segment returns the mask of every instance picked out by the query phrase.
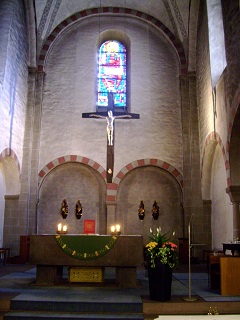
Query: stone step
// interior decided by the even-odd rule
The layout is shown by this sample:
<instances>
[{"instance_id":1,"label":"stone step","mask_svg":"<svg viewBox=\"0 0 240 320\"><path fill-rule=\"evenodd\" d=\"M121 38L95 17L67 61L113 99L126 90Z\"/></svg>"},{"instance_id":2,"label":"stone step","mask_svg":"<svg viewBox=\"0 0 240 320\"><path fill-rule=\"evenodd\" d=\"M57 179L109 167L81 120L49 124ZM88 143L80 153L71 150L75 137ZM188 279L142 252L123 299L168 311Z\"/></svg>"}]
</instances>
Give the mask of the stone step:
<instances>
[{"instance_id":1,"label":"stone step","mask_svg":"<svg viewBox=\"0 0 240 320\"><path fill-rule=\"evenodd\" d=\"M116 320L120 319L131 320L144 320L144 318L143 314L139 314L117 313L111 314L101 313L87 313L83 314L79 313L59 313L49 312L43 311L45 312L33 311L12 311L7 313L6 313L3 318L5 320L44 320L48 319L55 320L61 319L68 320L76 319L81 320L91 319L102 320Z\"/></svg>"},{"instance_id":2,"label":"stone step","mask_svg":"<svg viewBox=\"0 0 240 320\"><path fill-rule=\"evenodd\" d=\"M76 290L72 287L71 290L67 290L59 288L59 290L53 289L45 291L40 288L38 291L20 294L11 299L9 312L4 315L4 320L11 319L11 320L20 319L30 320L49 319L55 320L60 319L107 319L111 320L116 319L143 320L143 306L141 297L137 295L133 295L131 290L126 289L114 290L94 288L84 288L84 290Z\"/></svg>"},{"instance_id":3,"label":"stone step","mask_svg":"<svg viewBox=\"0 0 240 320\"><path fill-rule=\"evenodd\" d=\"M92 300L86 301L55 301L50 299L48 300L41 300L37 301L33 300L17 300L15 297L10 304L10 311L17 311L19 310L24 311L38 311L63 312L96 313L142 313L142 302L129 301L129 302L124 301L120 302L114 302L107 300L103 302L101 300L98 302Z\"/></svg>"}]
</instances>

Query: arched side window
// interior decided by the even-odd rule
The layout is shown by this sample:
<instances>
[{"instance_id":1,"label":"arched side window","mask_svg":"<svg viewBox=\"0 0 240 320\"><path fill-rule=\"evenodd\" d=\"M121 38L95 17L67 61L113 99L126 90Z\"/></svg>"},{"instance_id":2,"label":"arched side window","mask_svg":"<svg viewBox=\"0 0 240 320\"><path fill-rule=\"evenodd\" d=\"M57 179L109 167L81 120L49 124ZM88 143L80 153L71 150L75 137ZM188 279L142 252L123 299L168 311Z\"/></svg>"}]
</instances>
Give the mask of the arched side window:
<instances>
[{"instance_id":1,"label":"arched side window","mask_svg":"<svg viewBox=\"0 0 240 320\"><path fill-rule=\"evenodd\" d=\"M123 44L118 41L114 40L110 40L103 42L99 49L98 56L98 61L97 96L97 111L105 111L111 105L110 97L109 93L112 92L113 100L113 108L120 110L125 110L127 107L127 84L126 86L127 78L127 68L126 63L127 59L126 54L127 56L126 48Z\"/></svg>"},{"instance_id":2,"label":"arched side window","mask_svg":"<svg viewBox=\"0 0 240 320\"><path fill-rule=\"evenodd\" d=\"M209 33L209 37L210 59L211 74L212 82L212 88L216 87L216 85L226 65L225 43L223 23L221 0L207 0L208 25Z\"/></svg>"}]
</instances>

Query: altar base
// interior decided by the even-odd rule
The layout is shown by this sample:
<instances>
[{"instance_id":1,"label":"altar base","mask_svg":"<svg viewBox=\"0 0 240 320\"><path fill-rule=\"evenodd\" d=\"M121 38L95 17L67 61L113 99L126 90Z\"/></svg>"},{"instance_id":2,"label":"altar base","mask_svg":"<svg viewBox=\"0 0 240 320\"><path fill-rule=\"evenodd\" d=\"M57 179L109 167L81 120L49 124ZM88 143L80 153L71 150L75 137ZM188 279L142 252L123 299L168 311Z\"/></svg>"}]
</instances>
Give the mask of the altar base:
<instances>
[{"instance_id":1,"label":"altar base","mask_svg":"<svg viewBox=\"0 0 240 320\"><path fill-rule=\"evenodd\" d=\"M100 283L104 281L104 268L83 268L73 267L68 269L68 278L69 282L80 282L84 283L85 282Z\"/></svg>"}]
</instances>

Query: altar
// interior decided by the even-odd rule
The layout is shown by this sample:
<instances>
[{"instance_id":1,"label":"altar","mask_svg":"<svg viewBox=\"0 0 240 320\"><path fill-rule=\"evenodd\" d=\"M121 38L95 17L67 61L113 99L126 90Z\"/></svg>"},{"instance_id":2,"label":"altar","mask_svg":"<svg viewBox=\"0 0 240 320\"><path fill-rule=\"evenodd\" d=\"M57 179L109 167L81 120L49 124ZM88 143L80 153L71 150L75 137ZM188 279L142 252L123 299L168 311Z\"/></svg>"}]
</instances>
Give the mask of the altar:
<instances>
[{"instance_id":1,"label":"altar","mask_svg":"<svg viewBox=\"0 0 240 320\"><path fill-rule=\"evenodd\" d=\"M137 267L143 265L143 238L139 235L122 235L118 236L106 235L30 235L30 243L29 264L36 264L36 285L53 285L61 282L63 274L63 267L67 267L71 268L76 267L99 268L112 267L116 267L116 285L123 286L134 287L137 283L137 274L136 276Z\"/></svg>"}]
</instances>

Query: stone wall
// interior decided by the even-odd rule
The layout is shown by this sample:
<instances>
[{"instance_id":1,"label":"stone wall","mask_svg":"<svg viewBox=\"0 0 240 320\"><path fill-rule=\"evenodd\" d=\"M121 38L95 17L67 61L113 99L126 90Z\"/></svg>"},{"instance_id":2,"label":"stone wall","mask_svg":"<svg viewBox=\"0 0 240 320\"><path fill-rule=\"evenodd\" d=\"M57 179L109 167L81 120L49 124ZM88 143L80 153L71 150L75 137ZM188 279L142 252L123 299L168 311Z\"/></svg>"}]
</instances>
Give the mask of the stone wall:
<instances>
[{"instance_id":1,"label":"stone wall","mask_svg":"<svg viewBox=\"0 0 240 320\"><path fill-rule=\"evenodd\" d=\"M37 214L37 232L40 234L53 234L56 232L58 223L67 224L69 233L74 234L84 234L84 220L95 220L95 232L101 234L107 234L106 225L106 208L105 204L106 196L106 186L104 181L101 176L87 166L82 164L69 162L60 166L53 170L46 177L41 185L39 193L39 200ZM68 204L68 214L66 219L63 219L61 215L61 207L63 199L66 199ZM83 208L83 214L81 219L76 219L76 204L79 199Z\"/></svg>"},{"instance_id":2,"label":"stone wall","mask_svg":"<svg viewBox=\"0 0 240 320\"><path fill-rule=\"evenodd\" d=\"M237 92L233 93L233 88L237 88L239 82L236 78L236 73L239 67L238 50L236 50L239 41L235 41L234 31L231 35L228 23L230 22L228 18L229 13L227 7L232 12L233 7L225 6L223 2L223 13L226 43L225 41L227 57L227 66L217 83L214 96L211 80L210 64L212 63L209 53L208 40L208 31L207 10L203 1L200 8L198 36L197 57L197 93L199 120L201 175L203 177L202 184L202 193L204 196L203 200L211 200L211 213L213 248L218 249L222 248L222 242L232 240L233 225L232 218L232 207L228 196L225 191L229 184L229 146L230 140L229 133L231 129L233 109L230 102L233 101L233 97ZM231 83L235 82L233 87ZM205 42L205 46L201 45Z\"/></svg>"},{"instance_id":3,"label":"stone wall","mask_svg":"<svg viewBox=\"0 0 240 320\"><path fill-rule=\"evenodd\" d=\"M21 164L22 154L26 104L27 94L27 58L28 52L27 33L24 10L22 1L12 0L5 1L1 1L0 8L0 58L0 119L1 119L0 134L1 138L0 143L0 153L6 148L11 148L16 154Z\"/></svg>"},{"instance_id":4,"label":"stone wall","mask_svg":"<svg viewBox=\"0 0 240 320\"><path fill-rule=\"evenodd\" d=\"M182 167L181 126L181 115L179 89L178 83L179 67L176 54L164 37L149 26L140 21L117 17L106 17L101 24L101 31L114 28L124 30L131 42L129 53L129 74L130 102L131 112L140 114L140 120L116 120L115 127L115 161L114 176L126 165L137 159L148 158L157 158L169 163L181 171ZM106 121L95 119L82 119L82 112L95 112L96 96L96 75L97 67L96 60L99 31L99 21L93 17L89 18L67 30L54 45L47 59L43 97L39 170L43 168L47 163L60 156L71 154L81 155L96 161L105 168L106 164ZM174 133L172 130L174 123Z\"/></svg>"},{"instance_id":5,"label":"stone wall","mask_svg":"<svg viewBox=\"0 0 240 320\"><path fill-rule=\"evenodd\" d=\"M240 27L240 23L239 2L236 0L228 2L222 1L222 5L224 26L226 46L227 69L225 82L226 86L226 92L227 98L225 102L229 108L236 97L236 94L239 95L239 80L240 66L239 62L240 58L240 44L239 37Z\"/></svg>"},{"instance_id":6,"label":"stone wall","mask_svg":"<svg viewBox=\"0 0 240 320\"><path fill-rule=\"evenodd\" d=\"M167 172L159 168L151 166L136 168L126 175L120 185L117 199L116 216L116 220L122 227L124 234L134 235L135 234L139 234L143 235L145 245L149 240L150 226L155 233L156 229L160 227L163 233L169 232L170 237L175 230L175 236L171 237L177 242L177 239L183 237L183 224L184 222L181 207L182 195L182 191L180 186L174 178ZM145 208L145 217L143 221L140 221L138 215L138 210L140 201L143 201ZM159 218L155 221L152 216L152 210L154 201L156 201L159 206Z\"/></svg>"},{"instance_id":7,"label":"stone wall","mask_svg":"<svg viewBox=\"0 0 240 320\"><path fill-rule=\"evenodd\" d=\"M14 157L14 171L6 160L1 166L1 173L4 177L0 183L0 188L7 193L1 194L0 205L0 236L4 246L11 247L11 254L16 254L19 250L19 235L26 232L26 221L21 219L26 215L26 211L18 213L18 198L15 200L16 192L19 196L20 188L19 183L22 164L23 152L23 145L25 125L25 115L27 100L28 54L27 26L26 25L24 7L23 1L13 0L5 0L0 2L0 117L1 121L0 132L0 146L1 160L4 155ZM5 232L3 237L2 230ZM6 199L2 198L5 195ZM3 229L3 222L5 226Z\"/></svg>"}]
</instances>

